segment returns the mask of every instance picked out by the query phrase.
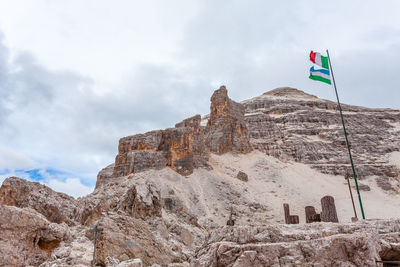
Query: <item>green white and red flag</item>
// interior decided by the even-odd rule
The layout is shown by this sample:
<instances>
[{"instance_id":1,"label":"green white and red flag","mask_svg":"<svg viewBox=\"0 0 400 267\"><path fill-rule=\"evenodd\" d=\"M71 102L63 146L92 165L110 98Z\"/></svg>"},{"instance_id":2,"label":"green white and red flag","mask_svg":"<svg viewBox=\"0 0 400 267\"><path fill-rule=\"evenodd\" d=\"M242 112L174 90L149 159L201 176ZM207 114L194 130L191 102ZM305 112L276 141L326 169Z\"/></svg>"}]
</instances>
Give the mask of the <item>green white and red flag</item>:
<instances>
[{"instance_id":1,"label":"green white and red flag","mask_svg":"<svg viewBox=\"0 0 400 267\"><path fill-rule=\"evenodd\" d=\"M322 56L320 53L312 51L310 53L310 61L317 65L321 66L322 68L329 69L328 57Z\"/></svg>"}]
</instances>

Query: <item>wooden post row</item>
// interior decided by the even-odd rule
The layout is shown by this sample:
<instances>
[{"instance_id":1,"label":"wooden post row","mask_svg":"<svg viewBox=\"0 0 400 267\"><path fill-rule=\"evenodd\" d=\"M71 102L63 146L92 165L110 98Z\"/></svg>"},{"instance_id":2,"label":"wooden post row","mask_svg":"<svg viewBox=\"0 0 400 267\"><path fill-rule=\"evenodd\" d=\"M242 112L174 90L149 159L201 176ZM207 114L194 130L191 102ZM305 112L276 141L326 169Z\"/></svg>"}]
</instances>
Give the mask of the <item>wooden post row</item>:
<instances>
[{"instance_id":1,"label":"wooden post row","mask_svg":"<svg viewBox=\"0 0 400 267\"><path fill-rule=\"evenodd\" d=\"M289 204L285 203L283 204L285 219L285 223L288 224L299 224L299 216L297 215L290 215L290 213Z\"/></svg>"},{"instance_id":2,"label":"wooden post row","mask_svg":"<svg viewBox=\"0 0 400 267\"><path fill-rule=\"evenodd\" d=\"M321 200L321 205L322 209L321 216L321 221L326 222L339 222L338 220L334 199L332 196L324 196Z\"/></svg>"}]
</instances>

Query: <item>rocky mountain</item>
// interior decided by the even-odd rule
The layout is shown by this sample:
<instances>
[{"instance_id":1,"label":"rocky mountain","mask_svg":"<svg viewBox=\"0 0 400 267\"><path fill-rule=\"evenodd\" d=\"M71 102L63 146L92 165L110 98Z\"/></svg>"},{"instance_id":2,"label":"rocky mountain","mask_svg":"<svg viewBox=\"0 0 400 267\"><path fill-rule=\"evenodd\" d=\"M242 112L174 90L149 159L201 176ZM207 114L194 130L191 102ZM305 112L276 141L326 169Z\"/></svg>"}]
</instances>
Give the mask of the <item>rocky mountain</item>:
<instances>
[{"instance_id":1,"label":"rocky mountain","mask_svg":"<svg viewBox=\"0 0 400 267\"><path fill-rule=\"evenodd\" d=\"M351 170L342 126L336 103L318 98L293 88L285 88L276 89L242 103L246 108L246 121L249 131L252 147L274 157L304 163L322 172L337 175L343 175ZM341 104L345 120L348 136L351 146L353 157L358 173L361 179L371 176L375 176L380 186L389 190L398 191L399 171L397 166L390 161L389 153L400 150L400 111L388 109L375 109Z\"/></svg>"},{"instance_id":2,"label":"rocky mountain","mask_svg":"<svg viewBox=\"0 0 400 267\"><path fill-rule=\"evenodd\" d=\"M95 263L102 266L222 266L374 266L377 261L400 261L400 235L399 220L389 218L400 218L399 170L400 166L400 111L387 109L372 109L347 105L343 107L361 186L366 215L369 220L351 223L353 212L344 175L349 168L340 119L335 103L315 97L293 88L279 88L238 104L229 98L226 88L222 85L211 97L210 114L203 117L197 115L177 123L175 127L121 138L115 162L99 172L94 192L78 199L56 192L41 184L14 177L5 180L0 189L0 266L91 266L96 239ZM324 222L305 224L304 208L311 205L320 211L320 199L326 195L334 196L339 223ZM284 225L283 203L290 203L291 213L300 216L300 225Z\"/></svg>"}]
</instances>

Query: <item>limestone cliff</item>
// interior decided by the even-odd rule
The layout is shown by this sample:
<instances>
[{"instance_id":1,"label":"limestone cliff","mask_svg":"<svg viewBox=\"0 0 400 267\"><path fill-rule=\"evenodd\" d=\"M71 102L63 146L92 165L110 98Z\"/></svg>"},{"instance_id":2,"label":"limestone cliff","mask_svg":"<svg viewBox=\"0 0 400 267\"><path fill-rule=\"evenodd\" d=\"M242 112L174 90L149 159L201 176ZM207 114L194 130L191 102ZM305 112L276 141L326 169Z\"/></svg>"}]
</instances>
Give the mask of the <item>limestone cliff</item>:
<instances>
[{"instance_id":1,"label":"limestone cliff","mask_svg":"<svg viewBox=\"0 0 400 267\"><path fill-rule=\"evenodd\" d=\"M0 189L0 266L90 266L94 248L94 235L92 229L97 224L102 230L97 237L95 261L98 265L111 267L126 266L135 258L140 258L144 266L357 266L375 266L379 260L400 261L399 220L390 217L400 218L400 196L399 192L400 146L400 111L387 109L373 109L343 105L344 112L355 161L362 184L369 191L363 191L367 218L386 218L349 223L353 215L347 188L343 178L349 167L339 115L334 102L321 99L292 88L279 88L241 103L229 99L226 88L222 86L211 95L210 114L203 117L196 115L177 123L175 127L120 138L116 161L99 172L94 192L78 199L56 192L41 184L14 177L5 180ZM319 199L328 194L335 198L339 223L320 223L304 224L304 207L310 205L318 207ZM283 225L282 202L291 203L291 213L299 215L301 225ZM234 226L226 226L228 220L234 221Z\"/></svg>"},{"instance_id":2,"label":"limestone cliff","mask_svg":"<svg viewBox=\"0 0 400 267\"><path fill-rule=\"evenodd\" d=\"M193 171L194 167L207 165L206 161L207 153L211 152L221 154L229 152L243 153L247 153L251 151L246 125L244 119L245 108L241 104L229 99L225 86L221 86L211 97L211 115L206 128L200 125L201 119L200 114L176 124L174 128L149 132L126 137L120 139L118 149L118 154L116 157L113 176L107 176L107 178L123 176L149 169L160 169L167 166L182 175L190 175ZM100 175L98 180L104 180L106 176Z\"/></svg>"},{"instance_id":3,"label":"limestone cliff","mask_svg":"<svg viewBox=\"0 0 400 267\"><path fill-rule=\"evenodd\" d=\"M337 108L337 103L315 97L293 88L284 87L273 90L262 95L242 102L246 110L245 120L250 137L250 143L254 148L274 157L285 160L291 160L307 164L324 173L339 175L344 175L351 170L340 117ZM388 109L375 109L342 104L342 108L355 165L361 179L374 176L382 187L397 192L400 176L398 168L389 162L388 153L400 150L400 111Z\"/></svg>"}]
</instances>

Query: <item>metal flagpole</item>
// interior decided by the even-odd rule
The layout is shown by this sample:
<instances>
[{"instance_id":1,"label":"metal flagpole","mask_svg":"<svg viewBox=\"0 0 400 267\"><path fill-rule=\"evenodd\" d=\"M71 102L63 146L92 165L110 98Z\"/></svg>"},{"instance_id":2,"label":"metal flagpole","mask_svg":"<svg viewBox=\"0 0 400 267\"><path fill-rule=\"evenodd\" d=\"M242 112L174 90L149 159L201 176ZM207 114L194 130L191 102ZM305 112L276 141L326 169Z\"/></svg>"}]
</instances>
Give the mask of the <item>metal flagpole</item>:
<instances>
[{"instance_id":1,"label":"metal flagpole","mask_svg":"<svg viewBox=\"0 0 400 267\"><path fill-rule=\"evenodd\" d=\"M360 205L360 207L363 219L365 219L365 216L360 193L358 184L357 177L352 157L350 147L348 140L345 124L343 117L342 111L338 95L335 82L333 71L331 64L331 62L328 50L326 50L327 53L330 70L332 74L332 79L336 95L342 123L345 137L345 139L349 155L352 169L356 187L357 192Z\"/></svg>"}]
</instances>

